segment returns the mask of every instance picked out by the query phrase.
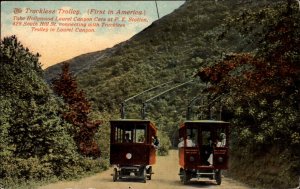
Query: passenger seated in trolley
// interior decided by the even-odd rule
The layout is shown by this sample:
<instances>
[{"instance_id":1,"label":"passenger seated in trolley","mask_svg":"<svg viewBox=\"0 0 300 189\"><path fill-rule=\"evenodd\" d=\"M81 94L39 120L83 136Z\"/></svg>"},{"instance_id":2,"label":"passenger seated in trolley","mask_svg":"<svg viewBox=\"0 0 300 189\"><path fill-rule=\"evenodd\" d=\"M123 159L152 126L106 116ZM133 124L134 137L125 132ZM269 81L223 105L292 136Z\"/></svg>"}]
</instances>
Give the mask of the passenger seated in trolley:
<instances>
[{"instance_id":1,"label":"passenger seated in trolley","mask_svg":"<svg viewBox=\"0 0 300 189\"><path fill-rule=\"evenodd\" d=\"M211 147L215 148L213 147L225 147L226 143L226 137L225 133L221 133L220 136L221 137L217 137L215 142L211 144L214 145ZM213 153L211 152L207 161L208 161L209 165L212 165L213 163Z\"/></svg>"},{"instance_id":2,"label":"passenger seated in trolley","mask_svg":"<svg viewBox=\"0 0 300 189\"><path fill-rule=\"evenodd\" d=\"M226 134L225 133L221 133L220 136L221 142L220 146L216 146L219 147L225 147L226 145Z\"/></svg>"},{"instance_id":3,"label":"passenger seated in trolley","mask_svg":"<svg viewBox=\"0 0 300 189\"><path fill-rule=\"evenodd\" d=\"M156 148L154 149L158 149L160 144L160 142L157 136L156 135L152 137L152 145Z\"/></svg>"},{"instance_id":4,"label":"passenger seated in trolley","mask_svg":"<svg viewBox=\"0 0 300 189\"><path fill-rule=\"evenodd\" d=\"M127 143L131 143L132 141L129 136L129 133L126 133L125 135L124 142Z\"/></svg>"},{"instance_id":5,"label":"passenger seated in trolley","mask_svg":"<svg viewBox=\"0 0 300 189\"><path fill-rule=\"evenodd\" d=\"M186 141L186 147L195 147L195 143L193 142L190 135L188 135ZM181 137L179 140L180 140L179 145L178 143L178 148L184 147L184 141Z\"/></svg>"}]
</instances>

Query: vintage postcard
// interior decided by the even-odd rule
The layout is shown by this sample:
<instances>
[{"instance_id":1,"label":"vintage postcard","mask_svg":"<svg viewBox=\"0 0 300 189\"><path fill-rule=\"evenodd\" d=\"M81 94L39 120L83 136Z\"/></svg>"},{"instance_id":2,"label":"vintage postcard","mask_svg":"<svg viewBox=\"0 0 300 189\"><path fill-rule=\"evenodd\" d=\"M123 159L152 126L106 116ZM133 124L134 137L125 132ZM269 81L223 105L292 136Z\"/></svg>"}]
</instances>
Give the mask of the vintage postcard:
<instances>
[{"instance_id":1,"label":"vintage postcard","mask_svg":"<svg viewBox=\"0 0 300 189\"><path fill-rule=\"evenodd\" d=\"M270 188L283 189L291 188L299 189L300 165L300 113L300 66L299 44L300 36L300 2L290 0L240 1L224 0L142 0L131 1L120 0L93 1L1 1L0 123L0 189L168 189L208 188L231 189Z\"/></svg>"}]
</instances>

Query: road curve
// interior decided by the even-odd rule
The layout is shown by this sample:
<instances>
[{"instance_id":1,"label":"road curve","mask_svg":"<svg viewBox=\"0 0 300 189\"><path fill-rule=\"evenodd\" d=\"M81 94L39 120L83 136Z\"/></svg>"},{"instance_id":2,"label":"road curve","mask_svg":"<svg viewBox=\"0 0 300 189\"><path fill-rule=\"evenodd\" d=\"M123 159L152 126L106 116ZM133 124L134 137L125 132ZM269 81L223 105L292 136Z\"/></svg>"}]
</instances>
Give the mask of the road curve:
<instances>
[{"instance_id":1,"label":"road curve","mask_svg":"<svg viewBox=\"0 0 300 189\"><path fill-rule=\"evenodd\" d=\"M194 189L198 188L221 189L249 189L251 188L232 179L223 176L221 185L216 185L215 181L207 179L193 180L187 185L183 185L179 180L178 171L179 171L178 158L178 150L170 150L169 156L158 156L157 161L153 168L154 175L152 175L152 180L149 180L145 183L139 180L119 180L113 183L111 174L112 172L112 168L106 171L82 179L77 181L59 182L44 186L39 187L38 189Z\"/></svg>"}]
</instances>

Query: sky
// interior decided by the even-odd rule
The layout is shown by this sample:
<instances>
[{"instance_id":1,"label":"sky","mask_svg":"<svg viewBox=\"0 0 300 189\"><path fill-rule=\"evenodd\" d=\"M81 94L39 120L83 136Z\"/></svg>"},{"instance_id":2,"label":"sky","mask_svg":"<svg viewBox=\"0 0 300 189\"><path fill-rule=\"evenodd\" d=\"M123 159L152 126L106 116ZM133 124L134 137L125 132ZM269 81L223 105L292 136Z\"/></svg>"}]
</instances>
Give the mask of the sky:
<instances>
[{"instance_id":1,"label":"sky","mask_svg":"<svg viewBox=\"0 0 300 189\"><path fill-rule=\"evenodd\" d=\"M15 34L24 46L29 48L31 52L41 54L40 61L42 64L43 69L55 64L85 53L97 51L112 47L116 44L127 40L148 26L154 21L158 19L155 1L1 1L1 39ZM172 12L181 6L185 1L180 1L157 1L157 4L160 18ZM34 19L49 19L49 25L43 25L42 21L32 20ZM87 24L84 26L63 26L58 24ZM88 30L93 32L80 32L76 28ZM125 13L118 14L118 10L127 12ZM113 28L112 23L120 25ZM94 25L87 27L89 24ZM61 30L59 29L65 29L66 31Z\"/></svg>"}]
</instances>

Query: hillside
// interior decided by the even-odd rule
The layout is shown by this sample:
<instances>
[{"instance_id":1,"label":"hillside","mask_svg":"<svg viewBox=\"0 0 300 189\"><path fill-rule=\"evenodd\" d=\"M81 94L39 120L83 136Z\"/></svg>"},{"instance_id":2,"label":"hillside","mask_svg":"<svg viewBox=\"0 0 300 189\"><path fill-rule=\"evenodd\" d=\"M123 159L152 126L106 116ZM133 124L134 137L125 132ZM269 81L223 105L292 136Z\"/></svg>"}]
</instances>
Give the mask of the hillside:
<instances>
[{"instance_id":1,"label":"hillside","mask_svg":"<svg viewBox=\"0 0 300 189\"><path fill-rule=\"evenodd\" d=\"M76 74L81 85L100 110L117 108L122 100L138 92L165 81L176 80L183 81L192 78L202 64L220 57L225 50L231 52L237 48L243 48L243 43L236 47L233 40L241 40L238 38L230 39L232 44L228 44L223 41L217 43L215 39L225 18L234 7L223 3L215 3L211 1L189 1L181 7L181 8L153 23L147 28L127 41L112 48L99 52L95 52L79 56L67 62L71 63L71 70ZM52 77L59 71L59 64L49 68L45 72L48 79Z\"/></svg>"},{"instance_id":2,"label":"hillside","mask_svg":"<svg viewBox=\"0 0 300 189\"><path fill-rule=\"evenodd\" d=\"M139 92L159 84L169 81L175 82L166 87L136 99L133 103L128 104L127 117L132 118L139 117L141 102L169 87L194 78L200 68L213 65L228 54L248 52L254 53L257 47L253 41L259 41L259 36L242 35L238 30L226 30L226 22L242 15L243 10L259 11L263 7L271 7L286 1L220 1L206 0L202 1L190 0L172 13L154 22L148 27L128 40L110 49L78 56L69 61L71 69L77 77L80 86L91 100L96 111L112 113L113 118L119 118L120 114L114 114L119 108L120 103L125 99ZM297 161L299 153L292 154L289 150L283 151L275 146L264 154L266 146L257 146L256 153L252 154L250 165L245 156L252 152L248 146L238 151L242 143L238 143L240 131L238 127L247 121L243 116L244 122L235 122L234 148L236 150L233 158L235 162L231 171L233 175L253 184L268 187L275 187L284 188L289 187L291 183L295 184L297 179L291 177L298 174L295 170L299 168L299 164L286 163L289 159L293 162ZM177 130L179 122L185 119L185 112L189 101L194 97L202 93L201 81L197 79L192 83L167 94L148 103L147 110L147 118L156 122L160 132L168 136L174 146L177 141ZM56 75L61 64L45 69L46 76L48 80ZM283 153L282 157L274 158L275 153ZM254 175L257 169L262 170ZM262 28L257 26L257 32ZM255 133L249 136L256 137ZM235 110L228 112L234 114ZM296 143L293 148L298 145L300 143ZM226 36L222 34L227 31ZM297 131L293 130L296 134L297 139ZM228 119L233 118L228 115ZM243 170L239 169L242 165Z\"/></svg>"},{"instance_id":3,"label":"hillside","mask_svg":"<svg viewBox=\"0 0 300 189\"><path fill-rule=\"evenodd\" d=\"M71 67L71 71L74 75L78 75L79 74L83 71L91 69L90 66L96 64L100 60L108 57L113 53L114 49L106 49L102 51L91 52L93 53L88 53L81 55L78 56L67 61L53 65L51 68L47 69L45 73L46 73L46 80L49 81L54 78L58 76L56 75L61 72L61 67L63 63L66 62L70 63L72 65Z\"/></svg>"},{"instance_id":4,"label":"hillside","mask_svg":"<svg viewBox=\"0 0 300 189\"><path fill-rule=\"evenodd\" d=\"M171 81L175 81L171 85L191 79L201 65L206 60L212 60L216 57L220 57L223 47L217 47L214 37L216 33L213 29L219 28L225 17L231 9L228 5L219 3L217 4L211 1L189 1L171 14L166 16L155 22L127 41L117 45L115 47L100 52L96 52L79 56L69 61L71 70L77 75L77 79L80 85L88 95L89 99L93 102L95 110L113 112L118 109L121 102L127 98L139 92L164 82ZM161 131L166 131L171 139L175 141L174 134L180 121L184 119L187 102L194 97L199 89L197 82L193 82L192 87L184 87L149 103L148 109L148 118L155 120ZM166 87L148 94L136 100L138 104L132 103L128 104L127 113L128 117L133 118L139 117L141 101L146 99L155 94L162 91ZM45 72L48 79L57 73L59 64L49 68ZM120 115L112 115L117 119ZM160 109L160 111L154 111L154 109ZM190 7L200 7L196 9ZM110 54L106 58L105 54Z\"/></svg>"},{"instance_id":5,"label":"hillside","mask_svg":"<svg viewBox=\"0 0 300 189\"><path fill-rule=\"evenodd\" d=\"M189 80L194 77L200 67L207 65L212 64L227 53L239 51L248 51L252 48L247 45L245 40L235 32L232 33L222 40L217 40L224 27L223 23L229 16L237 13L242 8L256 6L256 4L246 3L238 4L234 1L215 2L210 0L206 1L189 1L173 12L154 22L148 27L128 40L112 48L99 52L90 53L76 57L70 60L70 67L76 76L79 83L93 103L95 110L113 112L119 109L120 103L127 98L137 93L154 86L169 81L173 81L172 85ZM147 105L148 118L155 120L161 131L167 133L174 145L177 141L176 134L177 126L185 117L188 102L202 90L198 80L192 83L152 101ZM127 110L128 117L133 118L140 117L141 102L167 88L166 87L147 94L136 99L135 103L129 103ZM61 64L59 64L44 70L48 80L56 74ZM120 115L117 114L112 116L117 119Z\"/></svg>"}]
</instances>

